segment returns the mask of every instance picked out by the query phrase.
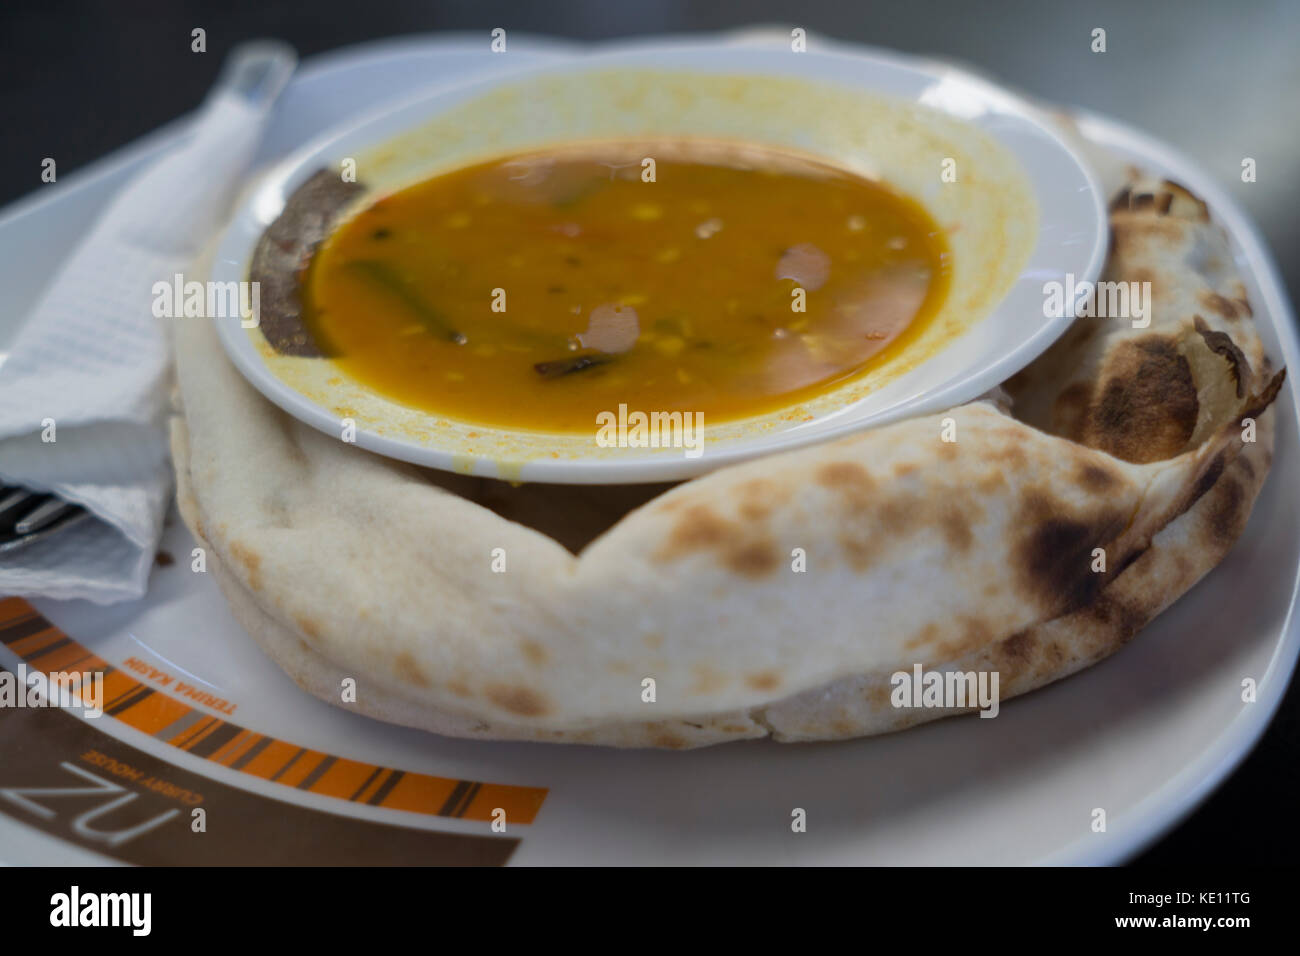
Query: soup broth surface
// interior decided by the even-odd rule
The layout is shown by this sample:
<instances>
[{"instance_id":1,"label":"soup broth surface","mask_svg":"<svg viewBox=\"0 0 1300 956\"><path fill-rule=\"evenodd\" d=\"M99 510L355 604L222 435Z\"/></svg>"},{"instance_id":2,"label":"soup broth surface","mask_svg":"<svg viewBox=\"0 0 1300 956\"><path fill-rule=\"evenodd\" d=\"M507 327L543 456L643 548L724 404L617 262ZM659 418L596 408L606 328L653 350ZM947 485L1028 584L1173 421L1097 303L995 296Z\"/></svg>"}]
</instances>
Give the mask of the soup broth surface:
<instances>
[{"instance_id":1,"label":"soup broth surface","mask_svg":"<svg viewBox=\"0 0 1300 956\"><path fill-rule=\"evenodd\" d=\"M304 318L316 340L345 373L399 403L463 421L515 429L567 432L592 431L601 412L702 412L705 423L743 418L796 404L870 371L939 310L948 285L950 258L941 230L919 204L867 179L794 154L745 145L683 140L580 144L492 160L446 173L380 198L347 220L318 248L303 281Z\"/></svg>"}]
</instances>

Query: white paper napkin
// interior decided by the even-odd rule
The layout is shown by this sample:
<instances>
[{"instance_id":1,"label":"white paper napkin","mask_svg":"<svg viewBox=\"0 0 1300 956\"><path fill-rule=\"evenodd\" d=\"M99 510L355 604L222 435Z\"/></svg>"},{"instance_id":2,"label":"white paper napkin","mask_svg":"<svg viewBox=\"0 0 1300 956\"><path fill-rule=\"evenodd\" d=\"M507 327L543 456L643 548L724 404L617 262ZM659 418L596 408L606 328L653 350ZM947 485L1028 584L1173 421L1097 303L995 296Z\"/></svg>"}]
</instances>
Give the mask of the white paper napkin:
<instances>
[{"instance_id":1,"label":"white paper napkin","mask_svg":"<svg viewBox=\"0 0 1300 956\"><path fill-rule=\"evenodd\" d=\"M89 231L21 330L7 361L0 368L0 481L54 494L85 507L94 517L8 554L0 554L0 593L115 602L143 596L171 493L164 412L170 373L169 324L203 319L155 318L153 285L184 273L201 246L217 227L257 147L271 104L224 85L209 98L189 136L124 190Z\"/></svg>"}]
</instances>

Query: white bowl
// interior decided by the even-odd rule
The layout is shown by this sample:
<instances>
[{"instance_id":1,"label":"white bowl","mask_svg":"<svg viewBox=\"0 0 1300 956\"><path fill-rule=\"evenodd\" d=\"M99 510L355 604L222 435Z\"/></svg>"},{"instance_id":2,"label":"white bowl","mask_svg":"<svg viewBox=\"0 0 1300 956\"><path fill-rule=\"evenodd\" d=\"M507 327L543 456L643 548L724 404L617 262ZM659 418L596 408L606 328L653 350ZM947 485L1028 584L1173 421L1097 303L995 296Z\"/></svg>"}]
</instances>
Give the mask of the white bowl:
<instances>
[{"instance_id":1,"label":"white bowl","mask_svg":"<svg viewBox=\"0 0 1300 956\"><path fill-rule=\"evenodd\" d=\"M811 401L754 419L706 424L704 454L689 458L682 448L610 448L597 445L595 422L590 434L556 434L492 428L401 406L346 376L328 359L277 356L258 331L221 319L220 338L235 365L269 399L304 422L340 438L350 418L359 447L424 466L518 481L607 484L678 480L739 460L816 442L905 417L942 410L976 398L1020 370L1048 347L1070 324L1069 312L1045 316L1045 284L1096 281L1105 257L1107 230L1103 196L1083 162L1023 101L986 82L902 57L662 42L631 45L482 80L429 90L307 146L269 173L242 203L218 248L211 280L246 280L255 243L297 186L319 169L355 159L358 179L378 194L484 158L569 140L661 135L706 136L788 146L881 180L920 201L948 234L953 256L952 288L938 317L900 357ZM956 182L942 181L941 172L948 159L955 160Z\"/></svg>"}]
</instances>

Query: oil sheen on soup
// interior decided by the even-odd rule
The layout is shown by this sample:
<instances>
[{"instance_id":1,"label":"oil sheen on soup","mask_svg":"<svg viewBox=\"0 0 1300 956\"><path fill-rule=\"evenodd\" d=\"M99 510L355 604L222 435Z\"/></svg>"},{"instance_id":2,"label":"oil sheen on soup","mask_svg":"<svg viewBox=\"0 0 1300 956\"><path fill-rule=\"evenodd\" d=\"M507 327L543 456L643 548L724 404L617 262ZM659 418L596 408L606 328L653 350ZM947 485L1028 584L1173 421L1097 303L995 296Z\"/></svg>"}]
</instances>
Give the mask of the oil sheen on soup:
<instances>
[{"instance_id":1,"label":"oil sheen on soup","mask_svg":"<svg viewBox=\"0 0 1300 956\"><path fill-rule=\"evenodd\" d=\"M566 432L591 431L599 414L618 410L703 413L705 423L740 419L791 407L865 373L907 342L939 308L948 284L950 256L940 229L919 204L874 182L802 156L746 145L688 141L585 144L498 159L455 170L382 197L347 220L317 249L304 280L305 319L318 344L348 375L397 402L453 419L505 428Z\"/></svg>"}]
</instances>

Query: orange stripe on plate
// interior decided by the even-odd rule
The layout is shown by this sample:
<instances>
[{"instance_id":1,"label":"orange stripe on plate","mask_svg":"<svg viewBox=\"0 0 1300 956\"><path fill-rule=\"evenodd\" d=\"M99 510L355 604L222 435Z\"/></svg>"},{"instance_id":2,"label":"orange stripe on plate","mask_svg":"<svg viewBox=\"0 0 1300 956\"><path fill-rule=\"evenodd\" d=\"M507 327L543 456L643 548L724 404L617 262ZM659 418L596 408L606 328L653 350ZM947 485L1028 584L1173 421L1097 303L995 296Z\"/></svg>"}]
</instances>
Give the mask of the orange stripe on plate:
<instances>
[{"instance_id":1,"label":"orange stripe on plate","mask_svg":"<svg viewBox=\"0 0 1300 956\"><path fill-rule=\"evenodd\" d=\"M154 692L116 715L123 723L151 736L169 726L189 712L191 708L179 702Z\"/></svg>"},{"instance_id":2,"label":"orange stripe on plate","mask_svg":"<svg viewBox=\"0 0 1300 956\"><path fill-rule=\"evenodd\" d=\"M36 613L31 604L23 598L17 597L0 598L0 627L3 627L19 619Z\"/></svg>"},{"instance_id":3,"label":"orange stripe on plate","mask_svg":"<svg viewBox=\"0 0 1300 956\"><path fill-rule=\"evenodd\" d=\"M65 639L66 635L52 628L46 628L8 645L10 650L28 662L45 647Z\"/></svg>"},{"instance_id":4,"label":"orange stripe on plate","mask_svg":"<svg viewBox=\"0 0 1300 956\"><path fill-rule=\"evenodd\" d=\"M28 660L30 666L47 674L66 670L72 663L82 658L89 656L89 652L81 645L74 642Z\"/></svg>"},{"instance_id":5,"label":"orange stripe on plate","mask_svg":"<svg viewBox=\"0 0 1300 956\"><path fill-rule=\"evenodd\" d=\"M77 645L79 649L85 653L64 665L63 669L73 671L90 671L95 669L90 664L94 659L94 655L79 645Z\"/></svg>"},{"instance_id":6,"label":"orange stripe on plate","mask_svg":"<svg viewBox=\"0 0 1300 956\"><path fill-rule=\"evenodd\" d=\"M355 802L362 803L368 803L385 785L393 776L403 773L393 769L385 768L380 772L367 784L366 788L355 797Z\"/></svg>"},{"instance_id":7,"label":"orange stripe on plate","mask_svg":"<svg viewBox=\"0 0 1300 956\"><path fill-rule=\"evenodd\" d=\"M340 758L307 790L311 792L345 799L349 799L377 770L375 766Z\"/></svg>"},{"instance_id":8,"label":"orange stripe on plate","mask_svg":"<svg viewBox=\"0 0 1300 956\"><path fill-rule=\"evenodd\" d=\"M261 741L265 739L262 735L246 730L248 736L237 746L228 752L219 761L222 765L231 766Z\"/></svg>"},{"instance_id":9,"label":"orange stripe on plate","mask_svg":"<svg viewBox=\"0 0 1300 956\"><path fill-rule=\"evenodd\" d=\"M226 726L225 722L217 718L213 718L210 724L204 725L201 730L183 744L181 745L182 749L190 750L220 728Z\"/></svg>"},{"instance_id":10,"label":"orange stripe on plate","mask_svg":"<svg viewBox=\"0 0 1300 956\"><path fill-rule=\"evenodd\" d=\"M407 810L420 813L437 815L460 781L421 774L406 774L379 805L389 808Z\"/></svg>"},{"instance_id":11,"label":"orange stripe on plate","mask_svg":"<svg viewBox=\"0 0 1300 956\"><path fill-rule=\"evenodd\" d=\"M110 665L103 659L93 654L83 665L85 669L93 671L103 671L108 669Z\"/></svg>"},{"instance_id":12,"label":"orange stripe on plate","mask_svg":"<svg viewBox=\"0 0 1300 956\"><path fill-rule=\"evenodd\" d=\"M217 718L209 716L205 716L178 733L168 740L168 743L181 749L186 749L207 731L209 731L219 722Z\"/></svg>"},{"instance_id":13,"label":"orange stripe on plate","mask_svg":"<svg viewBox=\"0 0 1300 956\"><path fill-rule=\"evenodd\" d=\"M504 809L509 823L532 823L548 791L544 788L473 782L394 770L338 757L309 787L310 792L348 800L366 803L401 774L377 806L439 816L453 793L473 794L461 813L461 798L449 812L465 819L490 820L495 809ZM229 767L255 748L266 744L239 772L294 787L311 777L330 756L239 727L237 735L205 759ZM7 646L38 670L57 671L76 664L79 670L104 671L111 666L41 618L27 601L20 598L0 598L0 628L28 618L42 622L42 629ZM106 710L145 689L153 690L115 716L126 725L152 736L196 709L135 678L119 666L104 676L103 703ZM187 751L219 729L237 726L201 711L204 717L167 742ZM46 653L41 651L67 639L69 643Z\"/></svg>"},{"instance_id":14,"label":"orange stripe on plate","mask_svg":"<svg viewBox=\"0 0 1300 956\"><path fill-rule=\"evenodd\" d=\"M123 703L141 690L144 685L130 677L121 671L116 670L105 676L105 708L109 709Z\"/></svg>"},{"instance_id":15,"label":"orange stripe on plate","mask_svg":"<svg viewBox=\"0 0 1300 956\"><path fill-rule=\"evenodd\" d=\"M495 809L500 808L505 811L507 823L529 823L533 822L546 796L546 788L533 788L485 783L481 785L468 807L459 816L464 819L481 820L492 820Z\"/></svg>"},{"instance_id":16,"label":"orange stripe on plate","mask_svg":"<svg viewBox=\"0 0 1300 956\"><path fill-rule=\"evenodd\" d=\"M213 762L220 763L224 763L224 758L239 748L242 743L251 735L250 731L241 728L232 739L210 755L207 759Z\"/></svg>"},{"instance_id":17,"label":"orange stripe on plate","mask_svg":"<svg viewBox=\"0 0 1300 956\"><path fill-rule=\"evenodd\" d=\"M279 740L273 740L268 746L243 768L243 772L268 780L275 776L302 748Z\"/></svg>"},{"instance_id":18,"label":"orange stripe on plate","mask_svg":"<svg viewBox=\"0 0 1300 956\"><path fill-rule=\"evenodd\" d=\"M295 787L306 779L328 755L313 751L307 751L278 779L279 783Z\"/></svg>"}]
</instances>

